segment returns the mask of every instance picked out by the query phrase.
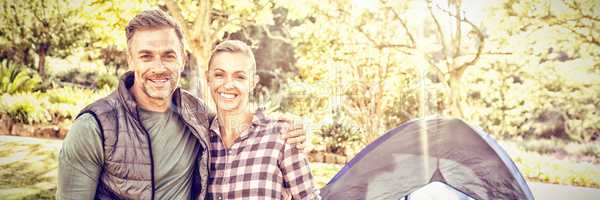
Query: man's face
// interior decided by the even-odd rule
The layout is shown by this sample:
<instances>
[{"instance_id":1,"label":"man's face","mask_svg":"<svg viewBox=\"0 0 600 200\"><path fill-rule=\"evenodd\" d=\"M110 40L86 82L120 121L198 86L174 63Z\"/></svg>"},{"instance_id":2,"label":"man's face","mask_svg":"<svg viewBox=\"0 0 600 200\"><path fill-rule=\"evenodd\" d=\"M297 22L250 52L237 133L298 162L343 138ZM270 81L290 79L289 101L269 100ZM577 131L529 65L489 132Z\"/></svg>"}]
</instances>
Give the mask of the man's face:
<instances>
[{"instance_id":1,"label":"man's face","mask_svg":"<svg viewBox=\"0 0 600 200\"><path fill-rule=\"evenodd\" d=\"M246 54L240 53L221 52L214 56L207 74L208 82L213 100L214 100L218 110L223 111L238 112L245 111L247 104L248 104L250 91L254 89L254 87L258 81L258 77L254 72L250 58Z\"/></svg>"},{"instance_id":2,"label":"man's face","mask_svg":"<svg viewBox=\"0 0 600 200\"><path fill-rule=\"evenodd\" d=\"M177 86L179 81L181 71L183 70L183 61L182 48L174 29L170 28L162 28L158 29L138 30L133 36L129 44L129 55L128 59L130 67L135 72L135 80L134 89L141 90L141 98L149 98L165 100L171 98L172 93Z\"/></svg>"}]
</instances>

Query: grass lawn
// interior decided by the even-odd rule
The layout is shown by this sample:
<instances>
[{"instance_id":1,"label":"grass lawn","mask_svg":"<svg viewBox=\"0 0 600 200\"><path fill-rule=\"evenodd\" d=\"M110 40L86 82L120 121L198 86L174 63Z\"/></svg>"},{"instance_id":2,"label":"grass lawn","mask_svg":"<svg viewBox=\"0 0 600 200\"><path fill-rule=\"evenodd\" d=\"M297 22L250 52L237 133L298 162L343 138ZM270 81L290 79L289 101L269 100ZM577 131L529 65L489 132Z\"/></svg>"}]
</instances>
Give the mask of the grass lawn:
<instances>
[{"instance_id":1,"label":"grass lawn","mask_svg":"<svg viewBox=\"0 0 600 200\"><path fill-rule=\"evenodd\" d=\"M20 137L0 136L0 199L54 199L54 194L56 190L57 162L58 153L61 144L61 140L48 140Z\"/></svg>"},{"instance_id":2,"label":"grass lawn","mask_svg":"<svg viewBox=\"0 0 600 200\"><path fill-rule=\"evenodd\" d=\"M53 199L56 190L57 158L62 140L54 140L6 136L0 136L0 199ZM571 157L558 158L551 154L543 154L529 149L519 141L501 141L500 143L511 156L528 181L600 188L600 164L595 158L591 163L588 158L582 162L575 160ZM319 163L312 163L311 165L317 186L322 187L341 169L342 165L334 165Z\"/></svg>"}]
</instances>

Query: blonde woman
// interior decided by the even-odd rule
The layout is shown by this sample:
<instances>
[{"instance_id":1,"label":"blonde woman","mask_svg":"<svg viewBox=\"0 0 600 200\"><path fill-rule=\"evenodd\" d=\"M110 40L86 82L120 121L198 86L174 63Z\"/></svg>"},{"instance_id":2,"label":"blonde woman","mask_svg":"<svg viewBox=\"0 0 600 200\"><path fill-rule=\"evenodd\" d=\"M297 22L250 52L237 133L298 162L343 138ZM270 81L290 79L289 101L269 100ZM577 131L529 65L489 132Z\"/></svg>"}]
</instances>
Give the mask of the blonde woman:
<instances>
[{"instance_id":1,"label":"blonde woman","mask_svg":"<svg viewBox=\"0 0 600 200\"><path fill-rule=\"evenodd\" d=\"M217 116L211 123L209 137L211 148L211 155L208 194L208 199L280 199L291 196L292 199L319 199L318 191L313 184L312 177L308 163L302 152L284 141L279 133L290 125L286 122L266 118L262 110L253 110L249 104L249 95L258 82L259 78L256 74L256 66L254 57L250 48L244 42L228 40L221 43L214 49L210 59L207 74L208 86L217 109Z\"/></svg>"}]
</instances>

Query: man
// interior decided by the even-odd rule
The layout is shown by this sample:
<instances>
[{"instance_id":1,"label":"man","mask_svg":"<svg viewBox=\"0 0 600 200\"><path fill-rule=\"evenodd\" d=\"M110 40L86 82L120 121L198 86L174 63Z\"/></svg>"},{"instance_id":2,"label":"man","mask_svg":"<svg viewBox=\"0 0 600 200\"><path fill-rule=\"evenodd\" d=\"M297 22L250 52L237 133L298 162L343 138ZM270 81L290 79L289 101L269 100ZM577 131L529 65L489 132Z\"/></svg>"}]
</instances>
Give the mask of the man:
<instances>
[{"instance_id":1,"label":"man","mask_svg":"<svg viewBox=\"0 0 600 200\"><path fill-rule=\"evenodd\" d=\"M210 152L208 142L208 120L215 114L209 114L204 104L187 92L177 87L184 64L183 55L183 35L179 25L164 12L157 10L143 12L132 19L126 28L128 51L128 64L132 70L123 75L116 91L84 108L75 120L69 133L65 139L59 157L59 165L57 199L203 199L207 190ZM299 141L304 136L300 127L293 127L287 134L296 136L294 140Z\"/></svg>"}]
</instances>

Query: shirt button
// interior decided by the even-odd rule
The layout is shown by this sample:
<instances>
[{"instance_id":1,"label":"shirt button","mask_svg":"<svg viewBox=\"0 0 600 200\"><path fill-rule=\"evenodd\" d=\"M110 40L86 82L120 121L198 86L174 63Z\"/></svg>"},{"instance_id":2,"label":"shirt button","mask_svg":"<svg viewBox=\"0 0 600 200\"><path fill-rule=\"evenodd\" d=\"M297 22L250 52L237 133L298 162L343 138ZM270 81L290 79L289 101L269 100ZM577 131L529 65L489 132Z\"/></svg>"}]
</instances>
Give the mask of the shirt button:
<instances>
[{"instance_id":1,"label":"shirt button","mask_svg":"<svg viewBox=\"0 0 600 200\"><path fill-rule=\"evenodd\" d=\"M222 198L222 196L218 196L217 199L221 200Z\"/></svg>"},{"instance_id":2,"label":"shirt button","mask_svg":"<svg viewBox=\"0 0 600 200\"><path fill-rule=\"evenodd\" d=\"M233 155L233 151L231 150L229 150L228 153L229 155Z\"/></svg>"}]
</instances>

